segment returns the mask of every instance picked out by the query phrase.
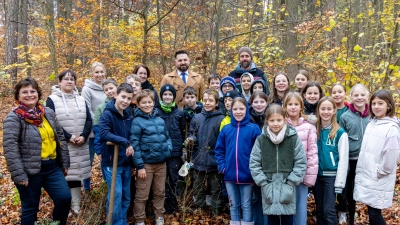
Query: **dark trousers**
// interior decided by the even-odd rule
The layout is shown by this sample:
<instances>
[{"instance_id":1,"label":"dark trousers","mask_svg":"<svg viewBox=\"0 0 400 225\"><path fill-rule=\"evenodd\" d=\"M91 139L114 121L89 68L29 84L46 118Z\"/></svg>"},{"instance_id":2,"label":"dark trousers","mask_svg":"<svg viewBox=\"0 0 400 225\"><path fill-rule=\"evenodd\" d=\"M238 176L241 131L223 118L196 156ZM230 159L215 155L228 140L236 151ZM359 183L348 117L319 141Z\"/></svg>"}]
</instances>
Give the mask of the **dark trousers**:
<instances>
[{"instance_id":1,"label":"dark trousers","mask_svg":"<svg viewBox=\"0 0 400 225\"><path fill-rule=\"evenodd\" d=\"M370 225L386 225L386 222L385 222L381 212L381 209L378 209L368 206L368 212Z\"/></svg>"},{"instance_id":2,"label":"dark trousers","mask_svg":"<svg viewBox=\"0 0 400 225\"><path fill-rule=\"evenodd\" d=\"M293 215L268 215L268 225L293 225Z\"/></svg>"},{"instance_id":3,"label":"dark trousers","mask_svg":"<svg viewBox=\"0 0 400 225\"><path fill-rule=\"evenodd\" d=\"M89 138L89 145L90 161L90 165L92 166L94 159L95 152L94 145L94 138ZM90 190L91 183L91 179L90 177L83 180L84 191L85 190ZM102 172L104 171L102 170L101 170ZM104 178L104 175L103 176Z\"/></svg>"},{"instance_id":4,"label":"dark trousers","mask_svg":"<svg viewBox=\"0 0 400 225\"><path fill-rule=\"evenodd\" d=\"M359 160L349 160L349 169L346 181L346 186L342 194L338 194L337 198L338 202L338 204L336 207L337 210L343 212L349 212L349 223L350 225L354 225L354 214L355 216L356 203L353 198L354 184L355 178L355 174L357 162Z\"/></svg>"},{"instance_id":5,"label":"dark trousers","mask_svg":"<svg viewBox=\"0 0 400 225\"><path fill-rule=\"evenodd\" d=\"M164 208L165 208L167 214L170 214L178 210L178 203L177 199L181 192L182 191L178 190L179 170L182 165L182 161L181 157L177 156L171 156L167 161L167 175L165 187L165 192L166 196Z\"/></svg>"},{"instance_id":6,"label":"dark trousers","mask_svg":"<svg viewBox=\"0 0 400 225\"><path fill-rule=\"evenodd\" d=\"M210 187L213 212L215 213L219 213L221 209L222 204L221 203L221 182L223 175L216 172L210 172L200 171L193 169L194 182L193 187L195 200L195 204L196 208L204 208L206 205L206 199L207 185L211 186Z\"/></svg>"},{"instance_id":7,"label":"dark trousers","mask_svg":"<svg viewBox=\"0 0 400 225\"><path fill-rule=\"evenodd\" d=\"M317 225L338 225L338 219L336 213L335 206L336 196L334 184L335 182L336 176L318 176L314 188L314 194L316 206L317 221Z\"/></svg>"},{"instance_id":8,"label":"dark trousers","mask_svg":"<svg viewBox=\"0 0 400 225\"><path fill-rule=\"evenodd\" d=\"M39 205L42 186L54 202L53 219L55 221L60 221L60 224L65 224L67 219L71 202L71 194L67 183L60 167L57 165L55 160L41 161L41 169L39 173L34 175L28 175L28 186L24 186L16 184L20 197L22 207L21 214L21 225L33 225L37 219L37 214L39 210Z\"/></svg>"}]
</instances>

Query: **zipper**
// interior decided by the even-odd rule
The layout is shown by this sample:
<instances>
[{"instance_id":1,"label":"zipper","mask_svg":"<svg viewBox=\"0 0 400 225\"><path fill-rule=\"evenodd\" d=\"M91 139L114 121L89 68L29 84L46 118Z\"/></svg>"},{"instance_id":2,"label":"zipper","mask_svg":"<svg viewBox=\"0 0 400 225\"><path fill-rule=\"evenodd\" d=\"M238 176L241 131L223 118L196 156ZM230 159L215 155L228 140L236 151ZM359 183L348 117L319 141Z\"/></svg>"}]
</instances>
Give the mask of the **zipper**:
<instances>
[{"instance_id":1,"label":"zipper","mask_svg":"<svg viewBox=\"0 0 400 225\"><path fill-rule=\"evenodd\" d=\"M278 170L276 170L278 174L279 165L278 161L279 163L278 149L278 144L276 144L276 158L277 164L276 168Z\"/></svg>"},{"instance_id":2,"label":"zipper","mask_svg":"<svg viewBox=\"0 0 400 225\"><path fill-rule=\"evenodd\" d=\"M236 152L235 150L236 157L236 175L237 183L239 183L238 174L238 140L240 129L240 122L239 120L238 125L236 139Z\"/></svg>"}]
</instances>

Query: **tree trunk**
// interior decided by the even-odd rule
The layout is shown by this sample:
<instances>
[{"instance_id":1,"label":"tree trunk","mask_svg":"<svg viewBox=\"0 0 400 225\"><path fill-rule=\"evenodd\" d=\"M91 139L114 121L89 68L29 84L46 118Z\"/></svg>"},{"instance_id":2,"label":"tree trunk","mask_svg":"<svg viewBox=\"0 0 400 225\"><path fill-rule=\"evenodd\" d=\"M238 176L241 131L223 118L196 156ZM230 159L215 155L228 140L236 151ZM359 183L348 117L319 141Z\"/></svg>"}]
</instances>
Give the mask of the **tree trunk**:
<instances>
[{"instance_id":1,"label":"tree trunk","mask_svg":"<svg viewBox=\"0 0 400 225\"><path fill-rule=\"evenodd\" d=\"M148 54L147 49L148 51L148 20L147 22L148 16L148 5L145 3L144 2L143 15L144 24L143 29L143 52L142 63L145 64L146 64Z\"/></svg>"},{"instance_id":2,"label":"tree trunk","mask_svg":"<svg viewBox=\"0 0 400 225\"><path fill-rule=\"evenodd\" d=\"M215 42L216 48L215 53L215 57L211 71L213 73L215 73L217 70L218 63L219 59L220 45L220 32L219 30L222 11L221 9L222 9L223 0L218 0L217 5L216 19L215 26Z\"/></svg>"},{"instance_id":3,"label":"tree trunk","mask_svg":"<svg viewBox=\"0 0 400 225\"><path fill-rule=\"evenodd\" d=\"M18 0L20 1L19 12L19 17L18 30L19 34L18 39L18 46L22 46L24 47L20 51L24 57L20 59L20 63L22 63L26 62L27 65L25 66L26 70L27 76L31 77L31 68L32 64L30 58L28 44L28 0Z\"/></svg>"},{"instance_id":4,"label":"tree trunk","mask_svg":"<svg viewBox=\"0 0 400 225\"><path fill-rule=\"evenodd\" d=\"M18 42L18 35L17 37L18 29L18 12L19 0L8 0L6 7L6 19L5 50L5 57L4 62L6 66L8 66L17 63L17 49L16 49ZM7 74L9 74L12 81L13 85L16 83L17 77L17 67L14 66L7 70Z\"/></svg>"},{"instance_id":5,"label":"tree trunk","mask_svg":"<svg viewBox=\"0 0 400 225\"><path fill-rule=\"evenodd\" d=\"M166 66L164 56L163 43L162 30L162 26L160 22L158 25L159 45L160 43L160 59L163 71L163 74L166 74ZM156 0L157 10L157 20L160 20L160 7L159 0Z\"/></svg>"},{"instance_id":6,"label":"tree trunk","mask_svg":"<svg viewBox=\"0 0 400 225\"><path fill-rule=\"evenodd\" d=\"M288 15L285 19L286 25L287 23L286 30L286 38L284 44L285 50L285 54L286 58L290 58L291 60L292 61L296 61L297 59L297 34L292 31L294 31L294 27L297 25L298 21L298 13L299 1L297 0L286 0L286 8ZM288 65L287 73L288 72L289 80L294 80L294 76L295 77L298 70L298 66L296 62L293 63L293 62Z\"/></svg>"},{"instance_id":7,"label":"tree trunk","mask_svg":"<svg viewBox=\"0 0 400 225\"><path fill-rule=\"evenodd\" d=\"M46 17L44 27L48 34L48 46L50 53L54 76L58 76L58 64L56 56L56 51L54 37L55 33L54 16L54 5L53 0L46 0L42 2L42 9L43 13Z\"/></svg>"}]
</instances>

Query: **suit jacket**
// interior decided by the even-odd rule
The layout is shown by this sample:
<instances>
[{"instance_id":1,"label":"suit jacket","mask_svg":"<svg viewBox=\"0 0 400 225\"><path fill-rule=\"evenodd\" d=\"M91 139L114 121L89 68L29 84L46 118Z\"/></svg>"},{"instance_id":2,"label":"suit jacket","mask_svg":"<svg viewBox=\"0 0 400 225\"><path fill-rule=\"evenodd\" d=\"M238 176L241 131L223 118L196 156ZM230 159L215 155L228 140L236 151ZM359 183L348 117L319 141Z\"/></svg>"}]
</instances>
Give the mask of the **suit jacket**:
<instances>
[{"instance_id":1,"label":"suit jacket","mask_svg":"<svg viewBox=\"0 0 400 225\"><path fill-rule=\"evenodd\" d=\"M196 91L199 102L205 89L204 79L201 75L189 70L188 74L189 73L186 84L183 82L182 78L178 75L177 70L165 75L164 76L161 82L160 87L161 87L166 84L170 84L174 86L176 90L176 97L175 101L178 105L178 107L182 109L185 105L185 102L183 96L183 91L185 87L189 86L193 87Z\"/></svg>"}]
</instances>

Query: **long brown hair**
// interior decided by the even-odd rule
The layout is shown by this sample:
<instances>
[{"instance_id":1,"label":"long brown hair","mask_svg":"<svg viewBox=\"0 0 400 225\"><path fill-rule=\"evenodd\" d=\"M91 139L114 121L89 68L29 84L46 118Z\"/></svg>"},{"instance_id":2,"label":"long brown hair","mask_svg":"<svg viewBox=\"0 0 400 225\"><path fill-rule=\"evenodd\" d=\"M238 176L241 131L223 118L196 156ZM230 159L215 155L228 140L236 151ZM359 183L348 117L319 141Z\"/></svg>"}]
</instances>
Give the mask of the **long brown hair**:
<instances>
[{"instance_id":1,"label":"long brown hair","mask_svg":"<svg viewBox=\"0 0 400 225\"><path fill-rule=\"evenodd\" d=\"M333 99L333 98L329 96L325 96L320 99L318 103L316 113L317 111L317 135L319 139L322 127L321 122L321 118L319 114L319 110L321 105L323 102L328 101L333 105L333 110L334 108L335 112L332 116L331 121L331 129L329 135L329 139L334 139L336 136L337 131L340 129L340 125L337 122L336 116L337 112L337 108L336 104Z\"/></svg>"},{"instance_id":2,"label":"long brown hair","mask_svg":"<svg viewBox=\"0 0 400 225\"><path fill-rule=\"evenodd\" d=\"M286 73L282 72L278 72L274 77L273 79L272 86L272 91L269 97L269 103L278 103L279 101L283 101L284 98L282 99L279 98L277 91L275 87L275 81L277 76L282 75L286 77L288 83L288 87L284 94L284 96L290 91L290 82L289 78Z\"/></svg>"}]
</instances>

